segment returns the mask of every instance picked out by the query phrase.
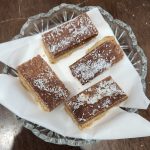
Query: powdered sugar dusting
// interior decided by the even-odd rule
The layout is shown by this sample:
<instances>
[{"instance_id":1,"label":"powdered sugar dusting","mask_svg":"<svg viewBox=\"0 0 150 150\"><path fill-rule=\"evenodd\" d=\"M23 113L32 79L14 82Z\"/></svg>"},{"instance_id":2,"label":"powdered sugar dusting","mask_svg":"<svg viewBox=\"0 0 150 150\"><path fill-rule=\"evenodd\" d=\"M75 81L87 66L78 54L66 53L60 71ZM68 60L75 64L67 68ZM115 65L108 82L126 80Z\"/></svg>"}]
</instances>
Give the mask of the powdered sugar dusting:
<instances>
[{"instance_id":1,"label":"powdered sugar dusting","mask_svg":"<svg viewBox=\"0 0 150 150\"><path fill-rule=\"evenodd\" d=\"M108 68L110 67L116 62L120 60L121 57L122 59L122 53L120 53L120 51L117 46L110 42L107 42L102 45L99 46L90 52L86 55L70 66L71 71L73 75L74 76L83 84L87 83L88 82ZM119 57L120 55L120 59Z\"/></svg>"},{"instance_id":2,"label":"powdered sugar dusting","mask_svg":"<svg viewBox=\"0 0 150 150\"><path fill-rule=\"evenodd\" d=\"M109 106L112 102L111 103L110 99L105 99L107 100L102 103L102 108L108 108Z\"/></svg>"},{"instance_id":3,"label":"powdered sugar dusting","mask_svg":"<svg viewBox=\"0 0 150 150\"><path fill-rule=\"evenodd\" d=\"M67 50L68 48L78 44L85 40L86 39L90 37L98 34L98 32L97 30L90 19L86 14L81 14L72 20L54 28L54 29L43 35L43 40L47 43L49 47L49 51L54 55L55 55L60 52L63 51Z\"/></svg>"},{"instance_id":4,"label":"powdered sugar dusting","mask_svg":"<svg viewBox=\"0 0 150 150\"><path fill-rule=\"evenodd\" d=\"M61 80L59 80L59 79L55 73L42 57L39 55L37 55L37 56L26 62L20 66L19 67L18 71L32 88L34 93L33 97L36 94L38 96L38 100L40 100L42 104L48 108L50 110L52 110L61 103L62 103L62 101L66 100L69 95L69 92L65 87Z\"/></svg>"},{"instance_id":5,"label":"powdered sugar dusting","mask_svg":"<svg viewBox=\"0 0 150 150\"><path fill-rule=\"evenodd\" d=\"M99 82L97 86L95 92L90 95L82 93L78 95L77 100L77 101L72 103L74 103L74 109L78 109L78 108L86 103L87 104L94 104L96 103L104 97L108 97L109 95L109 97L114 96L125 94L120 88L118 88L117 84L111 79L112 80L101 82ZM101 105L105 106L111 104L111 101L107 99L107 100L103 102L105 103ZM87 90L89 89L85 90L85 92L89 91Z\"/></svg>"},{"instance_id":6,"label":"powdered sugar dusting","mask_svg":"<svg viewBox=\"0 0 150 150\"><path fill-rule=\"evenodd\" d=\"M87 89L81 93L74 97L72 99L68 104L72 109L74 115L81 114L77 117L78 121L80 121L82 122L89 118L86 116L93 116L97 114L100 110L107 109L112 106L113 103L115 103L115 101L119 101L120 98L124 96L125 96L125 94L113 80L111 77L107 77L107 78ZM80 113L78 112L81 111Z\"/></svg>"},{"instance_id":7,"label":"powdered sugar dusting","mask_svg":"<svg viewBox=\"0 0 150 150\"><path fill-rule=\"evenodd\" d=\"M82 117L78 119L81 123L82 121L85 122L87 120L85 119Z\"/></svg>"},{"instance_id":8,"label":"powdered sugar dusting","mask_svg":"<svg viewBox=\"0 0 150 150\"><path fill-rule=\"evenodd\" d=\"M48 81L46 80L48 79L42 79L38 78L40 79L35 79L34 82L34 86L38 87L41 91L42 90L48 91L47 87L45 86Z\"/></svg>"},{"instance_id":9,"label":"powdered sugar dusting","mask_svg":"<svg viewBox=\"0 0 150 150\"><path fill-rule=\"evenodd\" d=\"M75 67L73 71L74 75L75 73L77 77L81 77L80 81L83 83L83 82L87 81L92 78L94 78L95 74L101 70L105 68L107 68L111 66L111 64L104 59L102 58L101 58L96 61L89 60L85 63L79 63L78 66Z\"/></svg>"},{"instance_id":10,"label":"powdered sugar dusting","mask_svg":"<svg viewBox=\"0 0 150 150\"><path fill-rule=\"evenodd\" d=\"M46 94L52 95L50 94L55 94L56 98L57 96L58 98L64 96L62 97L67 97L67 93L65 89L64 91L64 88L54 83L55 81L53 77L54 77L53 73L47 74L49 73L42 73L40 74L35 78L33 82L34 86L41 90L41 91L45 91L48 93Z\"/></svg>"}]
</instances>

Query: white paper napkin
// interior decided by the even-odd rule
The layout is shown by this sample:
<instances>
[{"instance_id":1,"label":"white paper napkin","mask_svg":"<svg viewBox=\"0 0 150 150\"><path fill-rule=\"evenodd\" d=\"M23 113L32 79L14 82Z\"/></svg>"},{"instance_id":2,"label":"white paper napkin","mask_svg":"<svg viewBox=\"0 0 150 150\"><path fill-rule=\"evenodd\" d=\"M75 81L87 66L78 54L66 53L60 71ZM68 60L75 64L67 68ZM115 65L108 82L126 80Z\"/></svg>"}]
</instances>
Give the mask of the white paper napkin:
<instances>
[{"instance_id":1,"label":"white paper napkin","mask_svg":"<svg viewBox=\"0 0 150 150\"><path fill-rule=\"evenodd\" d=\"M0 75L0 103L19 116L25 119L38 124L49 129L65 136L89 139L113 139L126 138L146 136L150 135L150 123L138 115L133 113L129 113L124 111L117 107L114 108L107 113L103 118L98 121L91 127L83 131L79 130L70 117L64 110L64 106L61 105L51 112L45 112L40 109L32 100L30 94L22 86L17 78L11 76L5 75ZM58 76L64 83L66 87L70 90L72 96L94 84L109 75L111 75L113 78L129 96L128 100L120 105L125 107L145 109L149 106L149 101L145 95L143 91L141 82L138 74L126 56L118 63L94 79L89 83L83 86L72 76L68 66L80 58L85 55L87 49L91 47L95 42L106 36L113 36L112 30L110 28L103 18L98 9L94 9L86 13L90 16L90 17L97 28L99 32L98 36L84 45L79 47L72 55L63 59L54 65L49 63L49 64ZM15 68L20 64L26 61L39 54L47 61L48 61L43 51L41 44L41 34L33 36L24 38L6 43L0 44L0 60L9 65ZM125 124L130 121L130 126Z\"/></svg>"}]
</instances>

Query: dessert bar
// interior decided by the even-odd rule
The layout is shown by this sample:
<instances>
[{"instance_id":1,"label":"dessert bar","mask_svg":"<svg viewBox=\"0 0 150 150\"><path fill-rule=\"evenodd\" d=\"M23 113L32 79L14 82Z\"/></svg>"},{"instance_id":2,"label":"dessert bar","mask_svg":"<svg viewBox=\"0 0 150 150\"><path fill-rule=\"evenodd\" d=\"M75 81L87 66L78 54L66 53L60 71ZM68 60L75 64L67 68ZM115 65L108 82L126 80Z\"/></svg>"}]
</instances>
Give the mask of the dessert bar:
<instances>
[{"instance_id":1,"label":"dessert bar","mask_svg":"<svg viewBox=\"0 0 150 150\"><path fill-rule=\"evenodd\" d=\"M71 65L70 68L73 76L77 78L81 83L83 85L85 84L99 75L114 64L121 60L123 57L123 52L119 45L117 44L114 38L115 37L106 37L97 43L91 48L90 48L88 53L84 56Z\"/></svg>"},{"instance_id":2,"label":"dessert bar","mask_svg":"<svg viewBox=\"0 0 150 150\"><path fill-rule=\"evenodd\" d=\"M67 22L61 25L55 27L42 35L42 39L45 51L51 62L55 62L57 58L64 54L71 51L71 49L75 48L75 47L84 43L85 42L98 34L98 32L96 28L89 17L86 13L84 13Z\"/></svg>"},{"instance_id":3,"label":"dessert bar","mask_svg":"<svg viewBox=\"0 0 150 150\"><path fill-rule=\"evenodd\" d=\"M116 82L109 76L87 89L78 94L65 102L65 109L75 122L81 130L82 129L83 129L91 124L96 120L103 116L106 111L115 106L119 104L126 99L127 99L127 95L123 92Z\"/></svg>"},{"instance_id":4,"label":"dessert bar","mask_svg":"<svg viewBox=\"0 0 150 150\"><path fill-rule=\"evenodd\" d=\"M50 111L60 104L65 100L68 98L69 94L68 90L65 88L64 84L60 81L56 75L52 70L48 64L44 61L40 55L38 55L30 60L18 66L17 70L18 72L18 76L21 82L28 90L34 97L35 102L36 102L46 111Z\"/></svg>"}]
</instances>

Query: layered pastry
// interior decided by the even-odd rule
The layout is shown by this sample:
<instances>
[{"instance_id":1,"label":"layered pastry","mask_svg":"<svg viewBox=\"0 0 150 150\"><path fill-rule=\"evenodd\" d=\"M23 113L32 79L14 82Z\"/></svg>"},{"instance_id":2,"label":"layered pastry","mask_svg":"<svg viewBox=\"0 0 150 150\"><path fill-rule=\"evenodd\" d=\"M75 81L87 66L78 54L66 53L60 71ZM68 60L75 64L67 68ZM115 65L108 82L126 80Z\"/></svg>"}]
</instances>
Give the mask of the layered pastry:
<instances>
[{"instance_id":1,"label":"layered pastry","mask_svg":"<svg viewBox=\"0 0 150 150\"><path fill-rule=\"evenodd\" d=\"M69 94L68 90L66 89L64 85L59 79L57 76L52 70L48 64L44 61L40 55L39 55L22 64L17 68L18 74L18 76L21 82L28 90L34 97L35 102L39 104L41 106L44 111L50 111L60 104L65 100L68 98Z\"/></svg>"},{"instance_id":2,"label":"layered pastry","mask_svg":"<svg viewBox=\"0 0 150 150\"><path fill-rule=\"evenodd\" d=\"M109 109L119 104L125 100L126 98L127 100L127 96L115 81L109 76L89 88L85 90L73 97L69 100L65 102L65 109L75 122L81 130L89 126L90 125L96 120L103 116Z\"/></svg>"},{"instance_id":3,"label":"layered pastry","mask_svg":"<svg viewBox=\"0 0 150 150\"><path fill-rule=\"evenodd\" d=\"M51 62L55 62L63 56L72 52L73 48L77 47L98 34L98 32L96 28L89 17L86 13L84 13L67 22L63 24L58 26L47 32L42 35L42 39L45 51Z\"/></svg>"},{"instance_id":4,"label":"layered pastry","mask_svg":"<svg viewBox=\"0 0 150 150\"><path fill-rule=\"evenodd\" d=\"M110 36L108 37L106 37L100 41L96 43L93 47L89 49L87 54L78 60L70 66L70 70L71 70L73 76L78 79L81 83L83 85L85 84L99 75L114 64L121 60L122 59L124 55L123 51L115 40L115 38Z\"/></svg>"}]
</instances>

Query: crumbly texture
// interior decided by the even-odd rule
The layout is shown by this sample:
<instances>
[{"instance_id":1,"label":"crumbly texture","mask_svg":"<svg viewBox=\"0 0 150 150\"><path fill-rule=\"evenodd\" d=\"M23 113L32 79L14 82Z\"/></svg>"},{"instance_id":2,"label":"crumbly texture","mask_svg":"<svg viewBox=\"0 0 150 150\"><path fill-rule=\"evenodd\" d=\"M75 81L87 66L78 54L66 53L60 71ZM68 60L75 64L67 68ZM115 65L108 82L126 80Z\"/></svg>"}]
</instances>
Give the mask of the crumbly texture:
<instances>
[{"instance_id":1,"label":"crumbly texture","mask_svg":"<svg viewBox=\"0 0 150 150\"><path fill-rule=\"evenodd\" d=\"M54 28L48 32L43 34L42 36L42 40L45 48L48 53L49 53L48 55L51 61L52 60L53 60L69 51L70 51L77 46L82 44L89 39L99 34L96 28L89 17L86 13L84 13L65 23Z\"/></svg>"},{"instance_id":2,"label":"crumbly texture","mask_svg":"<svg viewBox=\"0 0 150 150\"><path fill-rule=\"evenodd\" d=\"M35 101L46 111L50 111L52 110L61 103L68 98L69 94L68 90L65 88L64 84L60 81L56 75L52 70L48 64L38 55L32 59L22 64L17 68L18 74L19 77L24 86L32 93L35 98Z\"/></svg>"},{"instance_id":3,"label":"crumbly texture","mask_svg":"<svg viewBox=\"0 0 150 150\"><path fill-rule=\"evenodd\" d=\"M106 78L87 89L73 97L69 100L65 102L65 108L68 113L78 125L80 129L82 129L88 126L93 123L93 121L97 120L99 118L108 110L114 106L118 105L119 104L126 99L127 99L127 96L121 89L113 79L110 76Z\"/></svg>"},{"instance_id":4,"label":"crumbly texture","mask_svg":"<svg viewBox=\"0 0 150 150\"><path fill-rule=\"evenodd\" d=\"M101 41L103 42L96 43L95 46L88 50L90 52L88 53L69 67L71 71L73 76L77 78L83 85L85 84L99 75L107 69L111 67L111 66L119 61L123 58L123 52L119 45L118 45L113 37L106 37L106 38Z\"/></svg>"}]
</instances>

